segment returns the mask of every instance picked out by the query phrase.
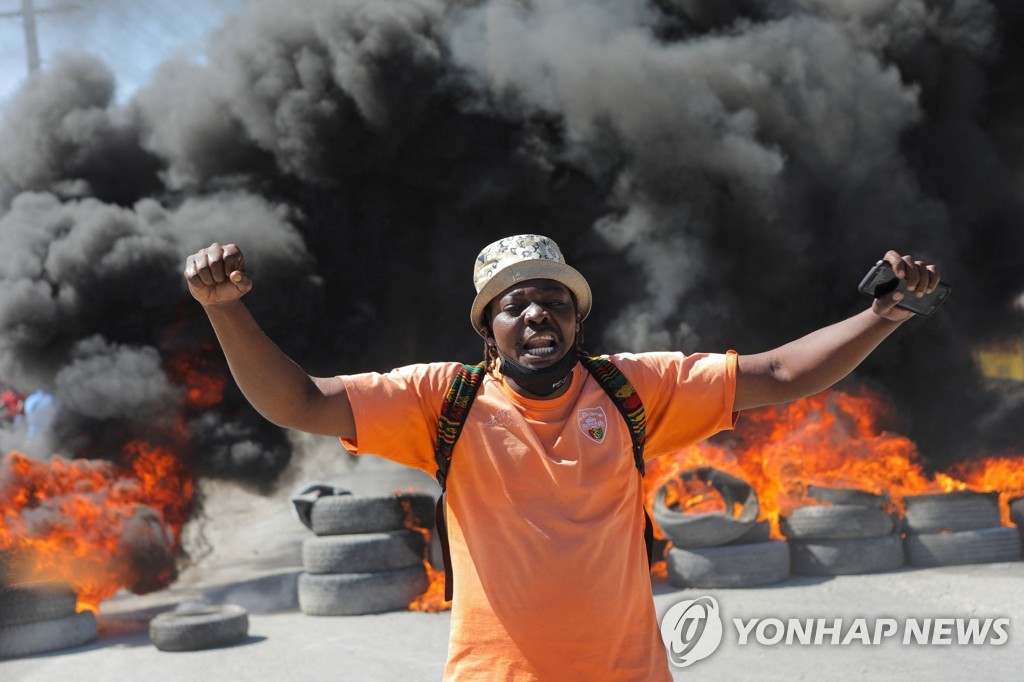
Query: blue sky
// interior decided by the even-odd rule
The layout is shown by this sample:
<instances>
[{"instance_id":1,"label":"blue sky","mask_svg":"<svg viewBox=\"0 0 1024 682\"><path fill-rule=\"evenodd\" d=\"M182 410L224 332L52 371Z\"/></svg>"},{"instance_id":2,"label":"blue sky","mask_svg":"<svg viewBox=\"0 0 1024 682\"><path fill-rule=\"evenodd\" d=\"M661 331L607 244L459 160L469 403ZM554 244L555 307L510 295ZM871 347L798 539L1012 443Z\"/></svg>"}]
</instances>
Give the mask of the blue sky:
<instances>
[{"instance_id":1,"label":"blue sky","mask_svg":"<svg viewBox=\"0 0 1024 682\"><path fill-rule=\"evenodd\" d=\"M117 75L118 98L123 101L148 80L153 68L170 55L181 52L197 56L203 53L209 31L218 25L227 13L239 10L247 0L33 0L37 10L73 5L78 8L67 11L37 15L37 31L42 68L56 52L71 50L84 50L99 56ZM22 20L17 17L2 17L0 21L0 106L9 99L27 76L27 61ZM22 0L0 0L0 14L21 10Z\"/></svg>"}]
</instances>

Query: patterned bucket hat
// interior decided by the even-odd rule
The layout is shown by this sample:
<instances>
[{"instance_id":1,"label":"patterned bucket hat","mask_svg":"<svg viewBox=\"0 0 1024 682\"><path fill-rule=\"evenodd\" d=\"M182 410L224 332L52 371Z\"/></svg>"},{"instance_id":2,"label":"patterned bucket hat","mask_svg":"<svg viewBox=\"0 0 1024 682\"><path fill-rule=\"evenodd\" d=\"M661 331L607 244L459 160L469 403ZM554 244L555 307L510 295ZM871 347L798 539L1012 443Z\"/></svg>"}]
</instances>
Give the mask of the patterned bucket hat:
<instances>
[{"instance_id":1,"label":"patterned bucket hat","mask_svg":"<svg viewBox=\"0 0 1024 682\"><path fill-rule=\"evenodd\" d=\"M585 279L578 271L566 264L563 254L554 241L541 235L527 234L503 238L485 247L477 257L474 267L473 281L477 294L471 306L471 319L473 326L481 336L486 337L486 326L484 320L484 312L491 301L505 290L519 282L532 279L550 279L562 283L574 294L581 319L585 319L591 310L592 298L590 287Z\"/></svg>"}]
</instances>

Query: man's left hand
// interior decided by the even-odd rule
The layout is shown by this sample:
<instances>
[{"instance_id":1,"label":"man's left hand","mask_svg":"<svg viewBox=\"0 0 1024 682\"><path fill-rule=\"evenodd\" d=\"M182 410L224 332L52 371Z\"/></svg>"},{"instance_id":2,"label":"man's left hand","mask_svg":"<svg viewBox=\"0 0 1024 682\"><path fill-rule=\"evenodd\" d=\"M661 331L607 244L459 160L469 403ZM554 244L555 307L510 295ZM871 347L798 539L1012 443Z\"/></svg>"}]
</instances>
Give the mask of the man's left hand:
<instances>
[{"instance_id":1,"label":"man's left hand","mask_svg":"<svg viewBox=\"0 0 1024 682\"><path fill-rule=\"evenodd\" d=\"M932 292L938 285L940 278L937 266L915 259L909 255L902 255L891 249L885 254L884 258L892 267L894 272L899 279L904 279L907 283L908 295L920 297ZM904 294L898 290L874 300L871 310L884 319L896 322L902 322L913 316L913 312L896 306L903 298Z\"/></svg>"}]
</instances>

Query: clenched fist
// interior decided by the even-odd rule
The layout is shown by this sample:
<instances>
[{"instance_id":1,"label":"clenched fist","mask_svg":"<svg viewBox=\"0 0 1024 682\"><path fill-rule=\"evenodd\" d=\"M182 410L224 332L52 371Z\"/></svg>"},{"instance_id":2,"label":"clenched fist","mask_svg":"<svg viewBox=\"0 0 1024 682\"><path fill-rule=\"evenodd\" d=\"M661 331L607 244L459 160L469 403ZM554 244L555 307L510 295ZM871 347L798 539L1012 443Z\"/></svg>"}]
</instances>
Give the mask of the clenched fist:
<instances>
[{"instance_id":1,"label":"clenched fist","mask_svg":"<svg viewBox=\"0 0 1024 682\"><path fill-rule=\"evenodd\" d=\"M234 244L222 245L215 243L187 257L184 274L193 297L204 306L216 306L234 302L250 291L253 285L252 279L245 273L245 261L241 250Z\"/></svg>"}]
</instances>

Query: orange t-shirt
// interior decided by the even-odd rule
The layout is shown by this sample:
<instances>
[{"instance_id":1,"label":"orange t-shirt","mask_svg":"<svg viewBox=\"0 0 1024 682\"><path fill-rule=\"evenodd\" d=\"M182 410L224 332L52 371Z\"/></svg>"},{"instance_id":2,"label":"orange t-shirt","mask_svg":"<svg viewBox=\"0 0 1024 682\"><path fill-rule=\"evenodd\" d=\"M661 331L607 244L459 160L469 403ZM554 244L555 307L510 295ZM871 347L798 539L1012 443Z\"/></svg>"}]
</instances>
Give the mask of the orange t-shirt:
<instances>
[{"instance_id":1,"label":"orange t-shirt","mask_svg":"<svg viewBox=\"0 0 1024 682\"><path fill-rule=\"evenodd\" d=\"M452 620L445 680L672 680L655 613L643 537L642 482L633 460L629 430L616 407L594 378L578 363L568 392L552 400L530 400L515 394L499 376L485 377L455 448L447 480L447 513L454 585ZM609 356L637 390L648 416L645 456L650 459L675 451L732 426L736 375L736 353L684 356L679 353L620 354ZM436 431L441 404L460 365L455 362L408 366L383 374L363 374L343 377L356 419L357 440L344 442L351 452L372 453L434 474Z\"/></svg>"}]
</instances>

